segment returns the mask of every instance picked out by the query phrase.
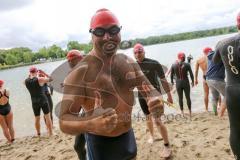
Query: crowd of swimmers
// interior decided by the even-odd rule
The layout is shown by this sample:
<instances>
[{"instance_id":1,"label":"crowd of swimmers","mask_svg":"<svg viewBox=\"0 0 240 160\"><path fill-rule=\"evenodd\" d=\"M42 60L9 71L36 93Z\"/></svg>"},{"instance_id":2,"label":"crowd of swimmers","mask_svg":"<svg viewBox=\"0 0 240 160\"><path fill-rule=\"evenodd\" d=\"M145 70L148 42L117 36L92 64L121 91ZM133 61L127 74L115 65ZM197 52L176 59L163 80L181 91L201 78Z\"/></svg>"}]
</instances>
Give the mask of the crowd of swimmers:
<instances>
[{"instance_id":1,"label":"crowd of swimmers","mask_svg":"<svg viewBox=\"0 0 240 160\"><path fill-rule=\"evenodd\" d=\"M116 54L119 45L121 41L121 37L120 33L121 29L120 23L115 15L107 9L100 9L93 16L90 23L90 32L92 36L93 49L84 58L80 51L76 50L69 51L67 55L68 64L71 69L67 74L65 80L61 85L63 88L63 96L60 107L59 120L59 125L62 132L73 135L76 135L74 147L79 159L84 160L88 158L90 160L126 160L135 159L137 154L136 140L131 125L131 119L124 119L123 115L131 116L134 99L133 89L138 88L138 97L139 103L144 114L147 118L147 127L150 133L149 143L154 143L154 138L153 125L155 124L163 139L163 150L159 155L165 158L170 157L172 152L167 128L161 120L161 116L164 112L164 104L172 104L173 100L171 92L171 85L175 86L182 115L185 116L183 106L183 93L185 95L190 118L192 114L191 99L191 87L198 85L198 72L200 67L203 73L202 82L204 93L204 98L205 110L209 111L208 103L209 95L209 89L212 95L212 104L215 115L223 116L227 108L230 125L230 145L236 159L240 160L240 107L240 100L238 97L240 93L240 34L220 41L218 43L214 50L209 47L203 48L203 53L196 61L194 74L191 67L192 55L187 56L188 63L185 62L186 56L184 52L179 52L176 57L177 59L172 65L168 72L165 74L162 66L158 61L145 57L145 50L143 44L137 43L133 48L134 60L123 54ZM54 87L48 83L55 80L43 71L32 66L29 70L29 75L24 82L30 94L32 103L32 107L35 118L35 126L38 137L41 135L40 126L40 114L42 109L44 115L44 119L49 136L53 134L52 130L53 124L53 104L51 96ZM5 137L11 144L15 139L13 124L13 115L9 102L10 92L4 86L4 81L0 79L0 123ZM237 15L237 26L240 31L240 14ZM167 93L167 100L163 101L162 93ZM166 78L170 73L170 84ZM225 71L228 76L225 83Z\"/></svg>"}]
</instances>

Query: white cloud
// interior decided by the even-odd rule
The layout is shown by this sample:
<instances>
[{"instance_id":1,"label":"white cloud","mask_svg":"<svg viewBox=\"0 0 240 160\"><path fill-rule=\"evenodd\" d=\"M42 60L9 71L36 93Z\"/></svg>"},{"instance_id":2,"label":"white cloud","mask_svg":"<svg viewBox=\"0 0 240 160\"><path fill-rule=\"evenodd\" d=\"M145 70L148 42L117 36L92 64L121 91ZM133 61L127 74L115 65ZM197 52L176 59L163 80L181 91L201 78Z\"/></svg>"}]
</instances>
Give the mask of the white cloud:
<instances>
[{"instance_id":1,"label":"white cloud","mask_svg":"<svg viewBox=\"0 0 240 160\"><path fill-rule=\"evenodd\" d=\"M96 10L103 7L112 10L118 17L123 27L122 34L122 39L131 39L151 36L155 35L168 34L204 29L227 26L235 24L235 18L236 14L239 10L240 2L239 0L204 0L200 1L184 0L166 0L123 0L119 1L105 0L100 1L96 0L81 1L77 0L36 0L29 4L27 0L18 0L18 2L26 3L25 7L16 8L16 4L5 3L8 2L0 0L0 10L5 10L0 15L0 48L5 48L22 46L26 46L33 49L37 49L44 46L54 44L63 44L70 40L77 40L84 43L90 41L90 36L88 32L90 19Z\"/></svg>"}]
</instances>

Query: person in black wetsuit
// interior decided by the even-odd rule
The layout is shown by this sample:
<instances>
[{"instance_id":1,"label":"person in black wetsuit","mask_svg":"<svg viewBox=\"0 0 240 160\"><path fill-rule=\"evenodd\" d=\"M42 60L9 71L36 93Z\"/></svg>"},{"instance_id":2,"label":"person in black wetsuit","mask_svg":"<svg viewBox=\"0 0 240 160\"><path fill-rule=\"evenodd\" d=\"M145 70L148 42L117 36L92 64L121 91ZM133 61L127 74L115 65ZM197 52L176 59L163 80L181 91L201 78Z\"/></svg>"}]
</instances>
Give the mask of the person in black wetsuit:
<instances>
[{"instance_id":1,"label":"person in black wetsuit","mask_svg":"<svg viewBox=\"0 0 240 160\"><path fill-rule=\"evenodd\" d=\"M53 117L52 113L53 109L53 103L52 99L53 89L51 85L47 83L46 82L43 86L43 91L45 94L47 98L50 110L50 115L52 123L53 126ZM44 72L42 70L38 70L41 72L37 75L40 77L49 77L49 75L48 75ZM50 92L49 90L50 88Z\"/></svg>"},{"instance_id":2,"label":"person in black wetsuit","mask_svg":"<svg viewBox=\"0 0 240 160\"><path fill-rule=\"evenodd\" d=\"M176 88L179 99L179 103L182 114L184 117L183 104L183 93L184 91L187 102L188 107L190 116L191 118L191 107L190 90L190 86L188 77L188 73L189 73L191 78L192 83L191 84L193 88L194 84L194 78L193 73L191 67L189 63L185 63L185 55L183 52L179 52L181 53L178 53L178 61L172 65L171 70L171 83L174 84L173 80L174 78L174 74L176 77Z\"/></svg>"},{"instance_id":3,"label":"person in black wetsuit","mask_svg":"<svg viewBox=\"0 0 240 160\"><path fill-rule=\"evenodd\" d=\"M226 101L229 118L230 124L230 144L234 155L237 160L240 160L240 97L239 99L240 91L240 32L238 34L232 37L219 41L216 47L216 52L212 60L216 63L220 61L222 61L224 65L226 70L227 78L225 90ZM237 20L237 27L239 31L240 31L240 13L238 13Z\"/></svg>"},{"instance_id":4,"label":"person in black wetsuit","mask_svg":"<svg viewBox=\"0 0 240 160\"><path fill-rule=\"evenodd\" d=\"M48 82L52 81L51 77L38 77L38 71L36 67L31 67L29 71L30 73L29 77L25 80L25 84L31 96L32 104L33 111L35 116L35 126L37 133L38 136L40 136L40 116L41 108L44 114L44 118L46 119L46 125L48 130L48 134L51 135L52 135L52 124L50 116L50 110L48 102L43 89L43 85ZM40 75L42 73L41 70L39 71Z\"/></svg>"},{"instance_id":5,"label":"person in black wetsuit","mask_svg":"<svg viewBox=\"0 0 240 160\"><path fill-rule=\"evenodd\" d=\"M146 58L145 57L145 51L143 46L139 43L137 43L134 47L133 51L136 59L141 69L144 74L148 79L153 86L161 93L159 79L161 80L161 85L163 86L164 90L167 94L168 98L168 102L173 103L172 97L171 95L169 86L167 80L165 79L165 75L161 64L157 61L152 59ZM145 100L142 95L138 92L139 101L141 108L143 112L147 118L147 126L150 132L151 136L149 140L148 141L149 143L153 143L154 139L153 126L153 118L149 111L148 106ZM167 129L164 124L160 121L155 121L158 130L163 138L164 144L166 147L166 152L171 152L169 147L169 143Z\"/></svg>"},{"instance_id":6,"label":"person in black wetsuit","mask_svg":"<svg viewBox=\"0 0 240 160\"><path fill-rule=\"evenodd\" d=\"M3 135L5 136L9 143L12 143L14 141L15 133L13 126L13 112L11 111L11 107L9 103L9 91L3 87L4 81L2 80L0 80L0 125L3 131Z\"/></svg>"},{"instance_id":7,"label":"person in black wetsuit","mask_svg":"<svg viewBox=\"0 0 240 160\"><path fill-rule=\"evenodd\" d=\"M74 148L77 154L79 159L81 160L85 160L87 159L86 155L85 142L86 144L84 134L80 134L75 137L75 141ZM67 54L67 60L70 67L71 68L73 69L82 59L83 57L80 51L76 50L70 50ZM74 111L72 110L70 111L76 114L78 114L81 112L78 110ZM82 110L83 112L83 109Z\"/></svg>"}]
</instances>

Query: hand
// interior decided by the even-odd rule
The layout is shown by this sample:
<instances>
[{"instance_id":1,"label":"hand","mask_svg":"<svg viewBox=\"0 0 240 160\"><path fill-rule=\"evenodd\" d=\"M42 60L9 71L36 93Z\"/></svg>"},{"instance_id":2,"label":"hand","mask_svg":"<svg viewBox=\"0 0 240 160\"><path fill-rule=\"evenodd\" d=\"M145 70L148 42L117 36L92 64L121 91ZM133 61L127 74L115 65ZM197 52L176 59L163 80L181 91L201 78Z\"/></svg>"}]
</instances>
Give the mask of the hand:
<instances>
[{"instance_id":1,"label":"hand","mask_svg":"<svg viewBox=\"0 0 240 160\"><path fill-rule=\"evenodd\" d=\"M172 96L168 96L167 100L169 103L173 103L173 101Z\"/></svg>"},{"instance_id":2,"label":"hand","mask_svg":"<svg viewBox=\"0 0 240 160\"><path fill-rule=\"evenodd\" d=\"M191 83L192 87L194 87L194 82Z\"/></svg>"},{"instance_id":3,"label":"hand","mask_svg":"<svg viewBox=\"0 0 240 160\"><path fill-rule=\"evenodd\" d=\"M194 84L195 82L195 85L198 85L198 80L195 80Z\"/></svg>"},{"instance_id":4,"label":"hand","mask_svg":"<svg viewBox=\"0 0 240 160\"><path fill-rule=\"evenodd\" d=\"M164 109L163 104L161 100L162 100L162 97L158 96L155 96L151 95L150 87L144 82L143 81L142 87L144 91L146 94L147 103L149 110L153 115L154 118L158 118L159 117L164 113Z\"/></svg>"},{"instance_id":5,"label":"hand","mask_svg":"<svg viewBox=\"0 0 240 160\"><path fill-rule=\"evenodd\" d=\"M115 109L111 108L107 108L105 109L101 107L102 102L101 101L101 96L99 92L97 91L95 91L95 101L94 110L92 114L95 114L96 115L101 113L101 115L94 118L90 120L92 125L92 132L99 135L105 135L111 133L116 127L118 123L118 117L116 113ZM92 116L95 117L94 115Z\"/></svg>"}]
</instances>

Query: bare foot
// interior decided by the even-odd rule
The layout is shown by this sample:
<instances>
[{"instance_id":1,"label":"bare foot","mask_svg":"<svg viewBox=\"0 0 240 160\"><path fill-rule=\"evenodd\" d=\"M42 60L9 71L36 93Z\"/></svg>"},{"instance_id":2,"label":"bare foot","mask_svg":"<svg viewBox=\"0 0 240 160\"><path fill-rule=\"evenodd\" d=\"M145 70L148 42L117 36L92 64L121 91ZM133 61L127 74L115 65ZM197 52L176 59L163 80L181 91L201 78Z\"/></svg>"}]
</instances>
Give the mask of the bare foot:
<instances>
[{"instance_id":1,"label":"bare foot","mask_svg":"<svg viewBox=\"0 0 240 160\"><path fill-rule=\"evenodd\" d=\"M172 152L170 147L168 147L164 146L164 148L160 156L163 158L169 158L171 156Z\"/></svg>"},{"instance_id":2,"label":"bare foot","mask_svg":"<svg viewBox=\"0 0 240 160\"><path fill-rule=\"evenodd\" d=\"M151 144L153 144L154 140L154 139L151 135L147 142Z\"/></svg>"}]
</instances>

